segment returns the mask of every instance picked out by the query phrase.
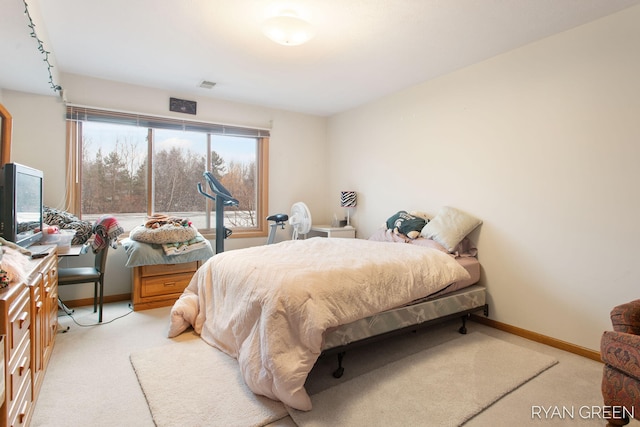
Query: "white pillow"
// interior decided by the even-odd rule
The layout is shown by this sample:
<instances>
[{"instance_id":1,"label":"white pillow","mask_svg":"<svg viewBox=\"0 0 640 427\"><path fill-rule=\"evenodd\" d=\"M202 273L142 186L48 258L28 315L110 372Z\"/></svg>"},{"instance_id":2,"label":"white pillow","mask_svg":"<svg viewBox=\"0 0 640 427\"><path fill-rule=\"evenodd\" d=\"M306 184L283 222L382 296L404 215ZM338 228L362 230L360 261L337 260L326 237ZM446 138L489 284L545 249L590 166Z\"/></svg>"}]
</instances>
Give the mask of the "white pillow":
<instances>
[{"instance_id":1,"label":"white pillow","mask_svg":"<svg viewBox=\"0 0 640 427\"><path fill-rule=\"evenodd\" d=\"M420 236L432 239L444 246L451 253L459 243L473 230L483 222L455 208L446 206L441 208L435 217L423 227Z\"/></svg>"}]
</instances>

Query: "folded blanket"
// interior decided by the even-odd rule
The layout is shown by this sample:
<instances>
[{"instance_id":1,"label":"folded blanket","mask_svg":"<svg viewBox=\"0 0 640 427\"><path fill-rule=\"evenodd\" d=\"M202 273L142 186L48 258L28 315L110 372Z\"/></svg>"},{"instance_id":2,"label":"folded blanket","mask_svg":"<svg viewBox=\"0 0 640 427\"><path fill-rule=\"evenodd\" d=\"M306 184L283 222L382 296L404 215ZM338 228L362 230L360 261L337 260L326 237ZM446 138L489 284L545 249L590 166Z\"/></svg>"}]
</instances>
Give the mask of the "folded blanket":
<instances>
[{"instance_id":1,"label":"folded blanket","mask_svg":"<svg viewBox=\"0 0 640 427\"><path fill-rule=\"evenodd\" d=\"M195 238L187 241L181 242L168 243L162 244L162 248L166 255L171 256L185 253L200 249L206 246L204 239L199 233Z\"/></svg>"},{"instance_id":2,"label":"folded blanket","mask_svg":"<svg viewBox=\"0 0 640 427\"><path fill-rule=\"evenodd\" d=\"M167 264L177 264L198 261L204 261L213 256L214 252L209 241L205 239L204 246L187 252L183 252L169 256L167 256L160 245L143 243L135 241L129 238L122 239L122 244L126 251L127 255L126 267L133 267L146 265Z\"/></svg>"},{"instance_id":3,"label":"folded blanket","mask_svg":"<svg viewBox=\"0 0 640 427\"><path fill-rule=\"evenodd\" d=\"M93 231L95 235L92 245L93 252L96 253L108 246L110 246L115 249L117 248L117 239L120 234L124 233L124 229L119 224L115 217L107 215L103 215L93 226Z\"/></svg>"},{"instance_id":4,"label":"folded blanket","mask_svg":"<svg viewBox=\"0 0 640 427\"><path fill-rule=\"evenodd\" d=\"M73 230L76 232L71 242L71 245L82 245L86 243L93 234L93 224L89 221L83 221L68 212L44 206L43 211L44 215L43 222L50 226L56 226L60 229L69 230Z\"/></svg>"}]
</instances>

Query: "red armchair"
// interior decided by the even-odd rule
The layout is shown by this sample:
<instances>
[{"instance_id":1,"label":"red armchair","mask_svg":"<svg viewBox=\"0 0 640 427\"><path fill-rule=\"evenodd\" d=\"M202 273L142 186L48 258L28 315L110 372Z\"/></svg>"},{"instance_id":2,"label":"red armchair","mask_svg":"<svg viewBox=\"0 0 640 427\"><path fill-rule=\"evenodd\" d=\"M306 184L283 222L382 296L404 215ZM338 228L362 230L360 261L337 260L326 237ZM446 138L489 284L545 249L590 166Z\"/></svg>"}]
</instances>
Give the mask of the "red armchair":
<instances>
[{"instance_id":1,"label":"red armchair","mask_svg":"<svg viewBox=\"0 0 640 427\"><path fill-rule=\"evenodd\" d=\"M612 331L605 331L601 340L601 358L605 365L603 370L602 391L605 408L611 409L604 412L608 415L608 426L620 426L628 424L630 416L640 420L640 300L636 300L616 307L611 311Z\"/></svg>"}]
</instances>

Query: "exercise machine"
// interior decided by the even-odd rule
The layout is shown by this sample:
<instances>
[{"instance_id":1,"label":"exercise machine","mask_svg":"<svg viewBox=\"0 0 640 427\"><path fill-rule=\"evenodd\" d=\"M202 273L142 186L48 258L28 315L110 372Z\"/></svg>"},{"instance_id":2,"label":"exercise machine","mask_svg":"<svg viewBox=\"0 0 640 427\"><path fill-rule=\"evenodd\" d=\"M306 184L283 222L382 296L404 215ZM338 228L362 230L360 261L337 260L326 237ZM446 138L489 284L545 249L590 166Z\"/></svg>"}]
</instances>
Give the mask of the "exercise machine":
<instances>
[{"instance_id":1,"label":"exercise machine","mask_svg":"<svg viewBox=\"0 0 640 427\"><path fill-rule=\"evenodd\" d=\"M201 183L197 183L198 192L204 196L214 201L215 201L216 223L216 235L215 254L220 253L224 251L224 240L232 234L231 230L224 227L224 206L238 206L239 202L237 199L233 198L229 191L208 171L204 171L203 175L209 186L209 187L213 194L210 194L204 191Z\"/></svg>"},{"instance_id":2,"label":"exercise machine","mask_svg":"<svg viewBox=\"0 0 640 427\"><path fill-rule=\"evenodd\" d=\"M275 214L265 218L269 221L273 221L270 225L270 231L268 236L267 245L274 243L275 237L277 229L279 225L283 230L286 222L289 218L287 214Z\"/></svg>"}]
</instances>

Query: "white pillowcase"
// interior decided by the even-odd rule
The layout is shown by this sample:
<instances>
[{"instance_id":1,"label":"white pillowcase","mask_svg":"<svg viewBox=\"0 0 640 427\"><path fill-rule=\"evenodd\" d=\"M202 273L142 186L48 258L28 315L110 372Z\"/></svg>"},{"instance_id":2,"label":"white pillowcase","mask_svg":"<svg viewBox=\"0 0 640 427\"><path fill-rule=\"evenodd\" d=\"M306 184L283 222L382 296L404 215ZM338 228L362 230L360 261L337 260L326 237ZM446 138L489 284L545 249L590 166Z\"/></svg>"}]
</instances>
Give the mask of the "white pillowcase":
<instances>
[{"instance_id":1,"label":"white pillowcase","mask_svg":"<svg viewBox=\"0 0 640 427\"><path fill-rule=\"evenodd\" d=\"M420 236L432 239L444 246L451 253L459 243L473 230L482 223L482 221L455 208L446 206L441 208L435 217L423 227Z\"/></svg>"}]
</instances>

